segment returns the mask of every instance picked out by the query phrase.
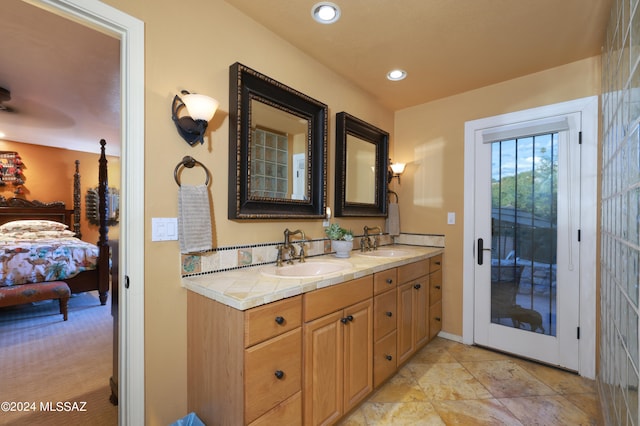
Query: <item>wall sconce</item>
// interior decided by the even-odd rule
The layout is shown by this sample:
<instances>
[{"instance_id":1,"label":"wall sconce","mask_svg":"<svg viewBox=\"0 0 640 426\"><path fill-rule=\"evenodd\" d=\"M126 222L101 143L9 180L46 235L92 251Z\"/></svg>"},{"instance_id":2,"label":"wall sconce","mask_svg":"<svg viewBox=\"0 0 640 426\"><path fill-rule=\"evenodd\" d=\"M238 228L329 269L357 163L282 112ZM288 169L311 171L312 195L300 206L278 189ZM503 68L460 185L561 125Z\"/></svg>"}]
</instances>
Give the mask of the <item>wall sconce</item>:
<instances>
[{"instance_id":1,"label":"wall sconce","mask_svg":"<svg viewBox=\"0 0 640 426\"><path fill-rule=\"evenodd\" d=\"M199 142L204 144L204 134L207 128L208 123L214 115L219 105L218 101L208 96L199 94L192 94L185 90L181 90L182 98L177 95L174 97L172 107L172 118L180 135L192 146ZM178 117L178 112L184 107L188 115L182 117Z\"/></svg>"},{"instance_id":2,"label":"wall sconce","mask_svg":"<svg viewBox=\"0 0 640 426\"><path fill-rule=\"evenodd\" d=\"M395 176L398 180L398 184L400 184L400 176L404 171L406 164L404 163L391 163L391 161L390 160L390 165L388 171L388 183L391 183L392 180Z\"/></svg>"}]
</instances>

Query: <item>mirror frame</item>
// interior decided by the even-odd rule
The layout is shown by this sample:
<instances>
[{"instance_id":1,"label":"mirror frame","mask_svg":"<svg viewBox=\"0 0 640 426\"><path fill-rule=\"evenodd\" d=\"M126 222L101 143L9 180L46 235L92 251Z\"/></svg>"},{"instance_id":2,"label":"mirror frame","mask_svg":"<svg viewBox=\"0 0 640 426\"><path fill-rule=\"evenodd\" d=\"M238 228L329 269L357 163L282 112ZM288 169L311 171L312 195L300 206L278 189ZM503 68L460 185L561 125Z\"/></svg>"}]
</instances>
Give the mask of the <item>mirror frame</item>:
<instances>
[{"instance_id":1,"label":"mirror frame","mask_svg":"<svg viewBox=\"0 0 640 426\"><path fill-rule=\"evenodd\" d=\"M336 113L336 172L335 195L335 216L387 217L387 201L388 197L387 190L388 146L389 137L388 133L368 123L345 112ZM349 202L346 198L346 170L347 148L347 135L351 135L374 144L376 148L375 202L373 204Z\"/></svg>"},{"instance_id":2,"label":"mirror frame","mask_svg":"<svg viewBox=\"0 0 640 426\"><path fill-rule=\"evenodd\" d=\"M229 166L228 219L273 219L294 218L301 219L324 218L326 205L326 171L328 106L244 65L237 62L230 66L230 83L229 102L230 106L229 129ZM307 136L307 180L309 200L284 199L264 197L251 197L249 192L250 184L251 101L254 99L286 112L307 120L309 124L309 132Z\"/></svg>"}]
</instances>

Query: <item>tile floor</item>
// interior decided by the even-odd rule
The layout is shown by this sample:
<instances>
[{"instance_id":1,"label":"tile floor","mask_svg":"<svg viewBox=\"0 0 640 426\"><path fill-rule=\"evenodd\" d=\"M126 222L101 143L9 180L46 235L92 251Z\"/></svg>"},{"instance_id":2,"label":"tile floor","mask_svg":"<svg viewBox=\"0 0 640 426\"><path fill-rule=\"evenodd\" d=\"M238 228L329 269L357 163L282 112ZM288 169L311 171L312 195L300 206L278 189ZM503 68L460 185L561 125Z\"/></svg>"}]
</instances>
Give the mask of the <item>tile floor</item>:
<instances>
[{"instance_id":1,"label":"tile floor","mask_svg":"<svg viewBox=\"0 0 640 426\"><path fill-rule=\"evenodd\" d=\"M392 378L384 384L353 412L341 422L341 426L364 425L527 425L602 425L595 381L583 378L572 373L472 346L465 345L437 337L418 353Z\"/></svg>"}]
</instances>

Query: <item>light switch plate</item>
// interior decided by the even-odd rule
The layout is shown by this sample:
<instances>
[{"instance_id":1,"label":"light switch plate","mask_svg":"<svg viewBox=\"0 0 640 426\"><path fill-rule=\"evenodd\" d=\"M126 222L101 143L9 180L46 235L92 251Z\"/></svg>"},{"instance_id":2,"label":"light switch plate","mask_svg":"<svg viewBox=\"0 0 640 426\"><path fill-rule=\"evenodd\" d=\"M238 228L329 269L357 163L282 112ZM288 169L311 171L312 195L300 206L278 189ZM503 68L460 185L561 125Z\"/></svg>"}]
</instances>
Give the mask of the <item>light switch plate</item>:
<instances>
[{"instance_id":1,"label":"light switch plate","mask_svg":"<svg viewBox=\"0 0 640 426\"><path fill-rule=\"evenodd\" d=\"M177 218L152 218L152 241L171 241L178 240Z\"/></svg>"},{"instance_id":2,"label":"light switch plate","mask_svg":"<svg viewBox=\"0 0 640 426\"><path fill-rule=\"evenodd\" d=\"M448 212L447 215L447 224L451 225L455 224L455 219L456 221L455 215L456 217L455 212Z\"/></svg>"}]
</instances>

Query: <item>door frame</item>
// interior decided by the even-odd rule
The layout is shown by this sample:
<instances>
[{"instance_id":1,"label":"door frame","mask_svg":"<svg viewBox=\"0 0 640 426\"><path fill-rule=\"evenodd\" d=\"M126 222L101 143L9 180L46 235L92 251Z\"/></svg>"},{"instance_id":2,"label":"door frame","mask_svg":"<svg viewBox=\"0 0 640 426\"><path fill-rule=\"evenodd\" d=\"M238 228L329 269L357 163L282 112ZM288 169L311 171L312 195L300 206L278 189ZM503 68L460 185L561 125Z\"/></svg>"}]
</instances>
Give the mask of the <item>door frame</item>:
<instances>
[{"instance_id":1,"label":"door frame","mask_svg":"<svg viewBox=\"0 0 640 426\"><path fill-rule=\"evenodd\" d=\"M120 425L141 425L145 423L144 367L144 171L144 127L145 123L144 98L144 22L97 0L22 0L36 6L113 35L120 39L121 111L121 156L122 172L121 181L120 228L119 327L119 395L118 416ZM109 385L107 376L104 385ZM124 282L130 283L127 289Z\"/></svg>"},{"instance_id":2,"label":"door frame","mask_svg":"<svg viewBox=\"0 0 640 426\"><path fill-rule=\"evenodd\" d=\"M580 329L579 352L579 375L589 378L595 378L596 341L596 259L598 239L598 227L597 223L599 199L598 160L598 96L591 96L570 101L465 122L464 185L463 276L463 344L474 344L474 308L475 290L474 273L475 251L475 227L474 223L475 205L475 154L476 132L481 132L492 128L571 113L580 112L582 118L581 175L580 196L581 201L580 216L580 227L581 235L579 271L581 278L579 305L579 323Z\"/></svg>"}]
</instances>

